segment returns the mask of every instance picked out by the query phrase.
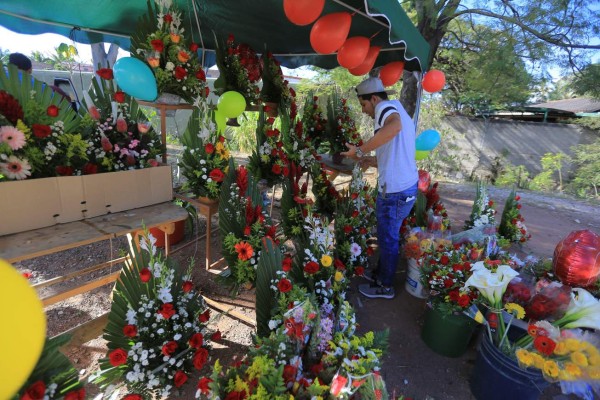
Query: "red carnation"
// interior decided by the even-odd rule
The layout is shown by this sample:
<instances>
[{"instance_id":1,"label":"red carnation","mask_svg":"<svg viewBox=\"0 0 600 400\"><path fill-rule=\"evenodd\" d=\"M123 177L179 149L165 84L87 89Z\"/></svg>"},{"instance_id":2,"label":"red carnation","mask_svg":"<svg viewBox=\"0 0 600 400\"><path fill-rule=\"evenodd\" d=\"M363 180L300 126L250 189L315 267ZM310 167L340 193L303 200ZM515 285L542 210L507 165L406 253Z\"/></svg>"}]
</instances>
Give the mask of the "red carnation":
<instances>
[{"instance_id":1,"label":"red carnation","mask_svg":"<svg viewBox=\"0 0 600 400\"><path fill-rule=\"evenodd\" d=\"M176 372L174 378L174 383L175 387L179 388L180 387L188 380L188 376L182 371L180 370Z\"/></svg>"},{"instance_id":2,"label":"red carnation","mask_svg":"<svg viewBox=\"0 0 600 400\"><path fill-rule=\"evenodd\" d=\"M214 153L215 149L215 146L211 143L207 143L205 146L205 151L207 154L211 154Z\"/></svg>"},{"instance_id":3,"label":"red carnation","mask_svg":"<svg viewBox=\"0 0 600 400\"><path fill-rule=\"evenodd\" d=\"M272 172L277 175L281 174L282 170L280 165L278 164L274 164L272 168Z\"/></svg>"},{"instance_id":4,"label":"red carnation","mask_svg":"<svg viewBox=\"0 0 600 400\"><path fill-rule=\"evenodd\" d=\"M292 383L296 381L297 372L297 368L292 365L285 365L283 371L283 377L284 381L286 384L292 382Z\"/></svg>"},{"instance_id":5,"label":"red carnation","mask_svg":"<svg viewBox=\"0 0 600 400\"><path fill-rule=\"evenodd\" d=\"M127 361L127 351L126 353L124 349L119 348L114 350L109 353L109 361L112 366L115 367L125 364Z\"/></svg>"},{"instance_id":6,"label":"red carnation","mask_svg":"<svg viewBox=\"0 0 600 400\"><path fill-rule=\"evenodd\" d=\"M204 338L202 334L203 333L196 333L190 338L189 343L190 347L198 349L199 348L203 345L203 342Z\"/></svg>"},{"instance_id":7,"label":"red carnation","mask_svg":"<svg viewBox=\"0 0 600 400\"><path fill-rule=\"evenodd\" d=\"M190 281L184 281L182 285L182 290L186 293L190 292L193 288L193 283Z\"/></svg>"},{"instance_id":8,"label":"red carnation","mask_svg":"<svg viewBox=\"0 0 600 400\"><path fill-rule=\"evenodd\" d=\"M221 182L224 180L225 176L223 172L218 168L214 168L209 174L209 176L213 181L217 182Z\"/></svg>"},{"instance_id":9,"label":"red carnation","mask_svg":"<svg viewBox=\"0 0 600 400\"><path fill-rule=\"evenodd\" d=\"M193 357L193 363L194 367L198 370L202 369L208 359L208 353L207 349L200 347L195 353Z\"/></svg>"},{"instance_id":10,"label":"red carnation","mask_svg":"<svg viewBox=\"0 0 600 400\"><path fill-rule=\"evenodd\" d=\"M114 95L114 99L119 103L124 103L125 101L125 93L122 91L117 91Z\"/></svg>"},{"instance_id":11,"label":"red carnation","mask_svg":"<svg viewBox=\"0 0 600 400\"><path fill-rule=\"evenodd\" d=\"M109 68L101 68L96 71L96 74L100 76L103 79L108 80L112 80L114 76L113 74L113 70Z\"/></svg>"},{"instance_id":12,"label":"red carnation","mask_svg":"<svg viewBox=\"0 0 600 400\"><path fill-rule=\"evenodd\" d=\"M4 91L0 90L0 106L1 114L10 122L15 126L19 119L23 120L24 116L23 110L17 99L8 93Z\"/></svg>"},{"instance_id":13,"label":"red carnation","mask_svg":"<svg viewBox=\"0 0 600 400\"><path fill-rule=\"evenodd\" d=\"M204 71L200 68L196 73L195 75L198 80L202 81L206 81L206 76Z\"/></svg>"},{"instance_id":14,"label":"red carnation","mask_svg":"<svg viewBox=\"0 0 600 400\"><path fill-rule=\"evenodd\" d=\"M171 317L175 314L175 311L173 305L174 304L168 303L162 305L158 312L164 317L162 318L168 319Z\"/></svg>"},{"instance_id":15,"label":"red carnation","mask_svg":"<svg viewBox=\"0 0 600 400\"><path fill-rule=\"evenodd\" d=\"M44 399L46 387L44 382L40 380L31 385L26 391L21 398L27 400L40 400Z\"/></svg>"},{"instance_id":16,"label":"red carnation","mask_svg":"<svg viewBox=\"0 0 600 400\"><path fill-rule=\"evenodd\" d=\"M210 318L210 310L207 309L206 311L199 315L199 322L204 323L206 323Z\"/></svg>"},{"instance_id":17,"label":"red carnation","mask_svg":"<svg viewBox=\"0 0 600 400\"><path fill-rule=\"evenodd\" d=\"M80 388L79 390L75 390L70 392L65 395L64 400L85 400L85 388Z\"/></svg>"},{"instance_id":18,"label":"red carnation","mask_svg":"<svg viewBox=\"0 0 600 400\"><path fill-rule=\"evenodd\" d=\"M46 125L38 124L33 124L32 126L33 134L38 138L42 139L47 137L51 135L51 130L50 126Z\"/></svg>"},{"instance_id":19,"label":"red carnation","mask_svg":"<svg viewBox=\"0 0 600 400\"><path fill-rule=\"evenodd\" d=\"M168 23L171 23L173 21L173 17L169 14L165 14L163 18L164 21Z\"/></svg>"},{"instance_id":20,"label":"red carnation","mask_svg":"<svg viewBox=\"0 0 600 400\"><path fill-rule=\"evenodd\" d=\"M187 76L187 72L183 67L177 66L174 70L174 75L177 80L183 80Z\"/></svg>"},{"instance_id":21,"label":"red carnation","mask_svg":"<svg viewBox=\"0 0 600 400\"><path fill-rule=\"evenodd\" d=\"M137 327L134 325L128 324L130 325L125 325L123 328L123 332L125 336L129 337L133 337L137 336Z\"/></svg>"},{"instance_id":22,"label":"red carnation","mask_svg":"<svg viewBox=\"0 0 600 400\"><path fill-rule=\"evenodd\" d=\"M289 292L292 288L292 284L291 283L288 279L283 278L278 282L277 286L279 290L281 293L285 293Z\"/></svg>"},{"instance_id":23,"label":"red carnation","mask_svg":"<svg viewBox=\"0 0 600 400\"><path fill-rule=\"evenodd\" d=\"M319 270L319 266L316 262L312 261L309 261L304 267L304 272L305 272L312 275L313 274L317 273Z\"/></svg>"},{"instance_id":24,"label":"red carnation","mask_svg":"<svg viewBox=\"0 0 600 400\"><path fill-rule=\"evenodd\" d=\"M151 278L152 274L148 268L143 268L140 272L140 278L142 282L147 283Z\"/></svg>"},{"instance_id":25,"label":"red carnation","mask_svg":"<svg viewBox=\"0 0 600 400\"><path fill-rule=\"evenodd\" d=\"M189 47L189 48L191 52L195 52L199 49L199 45L196 43L192 42Z\"/></svg>"},{"instance_id":26,"label":"red carnation","mask_svg":"<svg viewBox=\"0 0 600 400\"><path fill-rule=\"evenodd\" d=\"M287 257L283 259L282 265L282 269L284 272L288 272L291 270L292 266L292 259L289 257Z\"/></svg>"},{"instance_id":27,"label":"red carnation","mask_svg":"<svg viewBox=\"0 0 600 400\"><path fill-rule=\"evenodd\" d=\"M69 166L57 166L55 169L56 173L60 176L72 176L74 172L73 168Z\"/></svg>"},{"instance_id":28,"label":"red carnation","mask_svg":"<svg viewBox=\"0 0 600 400\"><path fill-rule=\"evenodd\" d=\"M58 116L59 112L59 108L55 105L49 105L46 112L48 116L53 117L54 117Z\"/></svg>"},{"instance_id":29,"label":"red carnation","mask_svg":"<svg viewBox=\"0 0 600 400\"><path fill-rule=\"evenodd\" d=\"M98 171L98 167L96 164L90 163L86 163L83 167L83 174L86 175L96 174Z\"/></svg>"},{"instance_id":30,"label":"red carnation","mask_svg":"<svg viewBox=\"0 0 600 400\"><path fill-rule=\"evenodd\" d=\"M177 342L174 341L170 341L168 342L162 346L162 351L161 349L162 354L166 356L170 356L177 350L178 346Z\"/></svg>"},{"instance_id":31,"label":"red carnation","mask_svg":"<svg viewBox=\"0 0 600 400\"><path fill-rule=\"evenodd\" d=\"M211 340L214 341L220 341L222 337L222 335L220 331L215 331L211 336Z\"/></svg>"},{"instance_id":32,"label":"red carnation","mask_svg":"<svg viewBox=\"0 0 600 400\"><path fill-rule=\"evenodd\" d=\"M355 269L355 274L358 276L363 276L364 274L364 267L360 266L357 266Z\"/></svg>"},{"instance_id":33,"label":"red carnation","mask_svg":"<svg viewBox=\"0 0 600 400\"><path fill-rule=\"evenodd\" d=\"M213 382L213 380L209 378L205 377L202 377L199 381L197 387L198 390L200 390L201 394L207 395L210 391L209 384Z\"/></svg>"}]
</instances>

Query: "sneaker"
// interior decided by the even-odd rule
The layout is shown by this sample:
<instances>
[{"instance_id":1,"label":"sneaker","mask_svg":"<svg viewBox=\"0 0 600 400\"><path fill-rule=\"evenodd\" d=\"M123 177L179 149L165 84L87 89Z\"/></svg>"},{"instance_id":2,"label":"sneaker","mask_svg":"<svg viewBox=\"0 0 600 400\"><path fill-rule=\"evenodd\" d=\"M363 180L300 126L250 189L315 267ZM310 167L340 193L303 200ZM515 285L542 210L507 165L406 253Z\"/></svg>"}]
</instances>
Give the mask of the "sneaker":
<instances>
[{"instance_id":1,"label":"sneaker","mask_svg":"<svg viewBox=\"0 0 600 400\"><path fill-rule=\"evenodd\" d=\"M359 287L359 292L363 295L369 298L378 298L393 299L395 296L395 291L393 287L387 288L379 285L369 284L360 284Z\"/></svg>"}]
</instances>

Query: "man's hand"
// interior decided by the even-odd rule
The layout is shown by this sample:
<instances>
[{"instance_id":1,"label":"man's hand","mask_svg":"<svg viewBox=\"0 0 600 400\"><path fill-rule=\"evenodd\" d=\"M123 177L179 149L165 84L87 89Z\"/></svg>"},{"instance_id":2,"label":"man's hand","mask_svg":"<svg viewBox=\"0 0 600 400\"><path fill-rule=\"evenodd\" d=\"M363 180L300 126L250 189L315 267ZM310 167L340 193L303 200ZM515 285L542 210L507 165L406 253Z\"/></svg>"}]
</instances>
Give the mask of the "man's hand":
<instances>
[{"instance_id":1,"label":"man's hand","mask_svg":"<svg viewBox=\"0 0 600 400\"><path fill-rule=\"evenodd\" d=\"M348 151L339 153L344 156L352 159L356 161L360 159L356 156L356 146L349 143L347 143L345 144L348 149Z\"/></svg>"}]
</instances>

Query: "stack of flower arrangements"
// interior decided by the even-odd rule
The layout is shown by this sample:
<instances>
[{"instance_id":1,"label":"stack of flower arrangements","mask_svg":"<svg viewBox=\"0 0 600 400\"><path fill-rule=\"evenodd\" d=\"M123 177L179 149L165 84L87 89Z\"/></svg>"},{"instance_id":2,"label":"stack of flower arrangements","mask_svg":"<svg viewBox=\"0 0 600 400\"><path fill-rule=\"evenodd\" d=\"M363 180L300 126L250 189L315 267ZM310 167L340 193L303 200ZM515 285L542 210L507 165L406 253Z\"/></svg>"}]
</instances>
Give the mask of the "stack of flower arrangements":
<instances>
[{"instance_id":1,"label":"stack of flower arrangements","mask_svg":"<svg viewBox=\"0 0 600 400\"><path fill-rule=\"evenodd\" d=\"M520 211L522 206L519 202L520 198L514 190L509 195L506 200L499 227L498 228L498 234L505 239L512 243L523 243L530 239L531 235L529 234L522 215Z\"/></svg>"},{"instance_id":2,"label":"stack of flower arrangements","mask_svg":"<svg viewBox=\"0 0 600 400\"><path fill-rule=\"evenodd\" d=\"M319 104L319 97L308 92L304 105L301 119L302 123L302 138L307 142L317 151L318 151L321 144L326 138L327 126L327 120Z\"/></svg>"}]
</instances>

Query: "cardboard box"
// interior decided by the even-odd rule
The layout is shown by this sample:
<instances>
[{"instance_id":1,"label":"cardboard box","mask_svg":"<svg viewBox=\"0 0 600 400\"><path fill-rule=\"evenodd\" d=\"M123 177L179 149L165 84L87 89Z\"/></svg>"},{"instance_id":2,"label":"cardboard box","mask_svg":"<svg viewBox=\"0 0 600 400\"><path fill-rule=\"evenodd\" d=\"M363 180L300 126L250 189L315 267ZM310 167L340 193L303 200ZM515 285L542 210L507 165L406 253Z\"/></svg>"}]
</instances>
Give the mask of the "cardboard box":
<instances>
[{"instance_id":1,"label":"cardboard box","mask_svg":"<svg viewBox=\"0 0 600 400\"><path fill-rule=\"evenodd\" d=\"M74 177L59 177L6 182L0 183L0 236L54 225L147 206L173 200L171 167L167 165L152 168Z\"/></svg>"}]
</instances>

